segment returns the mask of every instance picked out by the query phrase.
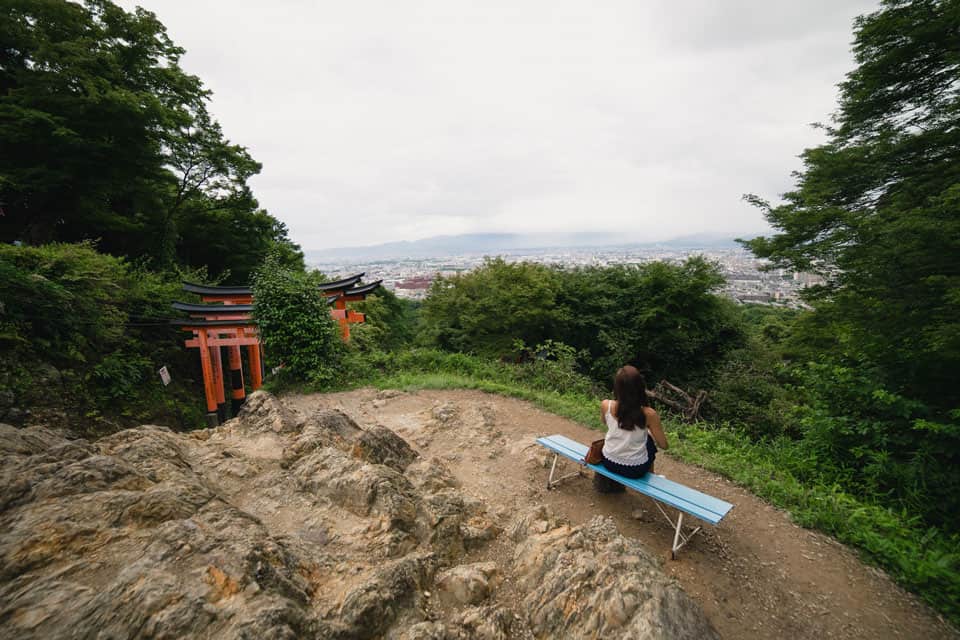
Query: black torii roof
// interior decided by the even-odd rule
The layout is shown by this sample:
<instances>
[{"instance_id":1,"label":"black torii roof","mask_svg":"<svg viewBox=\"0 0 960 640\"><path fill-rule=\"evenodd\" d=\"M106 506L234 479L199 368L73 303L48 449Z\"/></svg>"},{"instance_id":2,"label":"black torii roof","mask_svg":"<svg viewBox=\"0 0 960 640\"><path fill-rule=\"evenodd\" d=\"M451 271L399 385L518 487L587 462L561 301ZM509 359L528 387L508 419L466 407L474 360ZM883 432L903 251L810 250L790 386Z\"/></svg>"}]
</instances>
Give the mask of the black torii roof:
<instances>
[{"instance_id":1,"label":"black torii roof","mask_svg":"<svg viewBox=\"0 0 960 640\"><path fill-rule=\"evenodd\" d=\"M249 287L235 286L222 286L200 285L184 281L181 286L185 291L202 295L251 295L251 290Z\"/></svg>"},{"instance_id":2,"label":"black torii roof","mask_svg":"<svg viewBox=\"0 0 960 640\"><path fill-rule=\"evenodd\" d=\"M319 284L318 288L324 291L345 289L358 283L365 274L365 271L339 280Z\"/></svg>"},{"instance_id":3,"label":"black torii roof","mask_svg":"<svg viewBox=\"0 0 960 640\"><path fill-rule=\"evenodd\" d=\"M205 304L187 303L176 301L171 305L174 310L190 313L206 313L210 312L223 315L228 314L249 314L253 309L253 304L236 304L232 305L214 304Z\"/></svg>"},{"instance_id":4,"label":"black torii roof","mask_svg":"<svg viewBox=\"0 0 960 640\"><path fill-rule=\"evenodd\" d=\"M376 289L381 286L382 280L378 280L378 281L343 291L343 296L360 295L365 295L372 292Z\"/></svg>"},{"instance_id":5,"label":"black torii roof","mask_svg":"<svg viewBox=\"0 0 960 640\"><path fill-rule=\"evenodd\" d=\"M183 281L182 286L183 290L195 294L212 296L219 295L252 295L251 288L242 286L225 286L203 285ZM318 284L317 287L322 291L338 291L346 289L357 284L365 274L365 271L351 276L337 280ZM378 284L383 281L377 281Z\"/></svg>"}]
</instances>

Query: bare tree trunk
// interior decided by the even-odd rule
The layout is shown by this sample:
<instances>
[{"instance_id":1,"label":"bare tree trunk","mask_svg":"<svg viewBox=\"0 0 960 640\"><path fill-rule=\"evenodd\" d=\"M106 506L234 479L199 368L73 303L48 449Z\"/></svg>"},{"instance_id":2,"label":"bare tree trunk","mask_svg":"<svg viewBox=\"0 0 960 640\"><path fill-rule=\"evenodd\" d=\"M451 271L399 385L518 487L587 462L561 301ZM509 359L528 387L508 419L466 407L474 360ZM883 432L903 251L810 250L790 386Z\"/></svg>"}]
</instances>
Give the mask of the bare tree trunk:
<instances>
[{"instance_id":1,"label":"bare tree trunk","mask_svg":"<svg viewBox=\"0 0 960 640\"><path fill-rule=\"evenodd\" d=\"M688 421L694 421L700 418L700 410L707 396L707 391L700 390L693 396L666 380L660 380L653 390L647 390L647 395L654 400L678 412Z\"/></svg>"}]
</instances>

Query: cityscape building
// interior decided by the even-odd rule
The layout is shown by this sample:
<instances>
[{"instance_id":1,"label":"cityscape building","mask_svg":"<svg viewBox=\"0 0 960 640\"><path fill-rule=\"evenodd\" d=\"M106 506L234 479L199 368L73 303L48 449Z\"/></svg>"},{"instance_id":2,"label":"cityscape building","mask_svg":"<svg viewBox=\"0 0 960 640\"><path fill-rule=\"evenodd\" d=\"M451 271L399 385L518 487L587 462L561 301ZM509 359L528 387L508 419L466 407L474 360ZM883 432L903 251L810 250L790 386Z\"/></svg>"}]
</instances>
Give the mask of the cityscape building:
<instances>
[{"instance_id":1,"label":"cityscape building","mask_svg":"<svg viewBox=\"0 0 960 640\"><path fill-rule=\"evenodd\" d=\"M700 249L595 247L579 248L536 249L524 251L501 252L496 255L509 262L529 262L564 267L624 265L639 265L656 261L678 263L694 255L700 255L717 264L726 280L720 292L741 304L764 304L797 308L806 306L800 294L806 287L822 283L824 278L812 273L797 273L783 269L765 269L767 262L756 258L745 249ZM336 278L351 273L366 272L370 278L383 279L383 285L401 298L420 300L425 299L436 276L449 276L478 268L488 256L476 254L446 256L358 260L337 259L326 261L314 259L309 266L320 270L328 277Z\"/></svg>"}]
</instances>

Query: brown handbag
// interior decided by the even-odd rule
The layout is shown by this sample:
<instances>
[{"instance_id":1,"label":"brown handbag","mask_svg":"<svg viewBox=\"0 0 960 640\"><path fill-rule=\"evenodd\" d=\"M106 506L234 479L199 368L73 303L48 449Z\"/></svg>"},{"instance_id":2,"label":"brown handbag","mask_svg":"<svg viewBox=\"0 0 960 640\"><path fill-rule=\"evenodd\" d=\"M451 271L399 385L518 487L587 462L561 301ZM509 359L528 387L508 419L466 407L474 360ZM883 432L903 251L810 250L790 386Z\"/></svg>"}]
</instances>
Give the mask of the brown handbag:
<instances>
[{"instance_id":1,"label":"brown handbag","mask_svg":"<svg viewBox=\"0 0 960 640\"><path fill-rule=\"evenodd\" d=\"M588 464L599 464L602 460L602 451L605 441L603 438L592 442L585 458L585 462Z\"/></svg>"}]
</instances>

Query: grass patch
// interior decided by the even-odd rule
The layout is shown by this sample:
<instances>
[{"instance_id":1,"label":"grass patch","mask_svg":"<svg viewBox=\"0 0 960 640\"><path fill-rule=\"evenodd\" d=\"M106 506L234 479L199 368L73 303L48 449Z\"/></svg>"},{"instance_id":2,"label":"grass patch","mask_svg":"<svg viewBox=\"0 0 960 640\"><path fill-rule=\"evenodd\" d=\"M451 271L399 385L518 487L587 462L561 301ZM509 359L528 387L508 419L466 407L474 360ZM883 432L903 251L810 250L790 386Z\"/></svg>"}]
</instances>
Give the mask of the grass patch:
<instances>
[{"instance_id":1,"label":"grass patch","mask_svg":"<svg viewBox=\"0 0 960 640\"><path fill-rule=\"evenodd\" d=\"M878 504L862 500L844 491L837 485L824 482L803 483L788 469L797 463L792 457L798 454L780 443L751 442L735 429L692 425L671 425L667 428L673 437L670 453L683 460L721 474L775 505L788 511L794 521L805 527L822 531L859 550L864 559L883 568L903 587L917 594L956 625L960 625L960 536L947 534L936 528L924 527L919 516L894 511Z\"/></svg>"}]
</instances>

